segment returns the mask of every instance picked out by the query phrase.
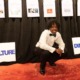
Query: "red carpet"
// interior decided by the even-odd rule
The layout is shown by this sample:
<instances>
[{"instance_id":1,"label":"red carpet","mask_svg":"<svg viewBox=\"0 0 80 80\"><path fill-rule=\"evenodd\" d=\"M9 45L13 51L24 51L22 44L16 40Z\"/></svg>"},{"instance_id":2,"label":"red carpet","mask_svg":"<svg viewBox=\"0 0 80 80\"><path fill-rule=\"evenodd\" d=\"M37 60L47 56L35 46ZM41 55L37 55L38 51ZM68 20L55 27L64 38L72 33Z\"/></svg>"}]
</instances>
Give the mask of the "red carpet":
<instances>
[{"instance_id":1,"label":"red carpet","mask_svg":"<svg viewBox=\"0 0 80 80\"><path fill-rule=\"evenodd\" d=\"M79 58L77 59L65 59L67 60L62 59L57 61L56 63L57 65L53 67L51 67L47 62L46 73L44 76L39 73L39 63L32 63L20 64L16 64L5 66L0 66L0 80L80 80L80 59Z\"/></svg>"}]
</instances>

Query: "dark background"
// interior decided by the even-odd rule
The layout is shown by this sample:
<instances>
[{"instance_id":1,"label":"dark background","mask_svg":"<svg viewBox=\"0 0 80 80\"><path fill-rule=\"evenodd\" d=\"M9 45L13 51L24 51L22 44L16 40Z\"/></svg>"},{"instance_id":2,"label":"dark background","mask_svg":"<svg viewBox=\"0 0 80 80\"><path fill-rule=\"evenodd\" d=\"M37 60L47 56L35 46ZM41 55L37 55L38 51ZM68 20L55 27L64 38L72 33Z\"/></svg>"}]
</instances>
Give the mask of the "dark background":
<instances>
[{"instance_id":1,"label":"dark background","mask_svg":"<svg viewBox=\"0 0 80 80\"><path fill-rule=\"evenodd\" d=\"M27 17L26 6L26 0L22 0L22 18L9 18L8 15L8 0L4 0L5 2L5 17L4 19L0 19L0 43L5 42L16 42L16 54L17 62L34 62L38 61L39 57L33 53L34 48L36 43L38 40L41 33L46 27L47 23L51 20L56 19L58 20L61 26L60 27L60 31L62 35L64 41L66 45L67 53L67 58L71 58L74 57L72 43L72 37L79 37L80 35L80 17L77 16L77 0L73 0L74 16L72 17L62 17L61 14L61 0L56 0L56 12L57 16L56 18L50 17L52 18L44 18L43 15L43 0L39 0L40 13L40 17L36 17L32 18Z\"/></svg>"}]
</instances>

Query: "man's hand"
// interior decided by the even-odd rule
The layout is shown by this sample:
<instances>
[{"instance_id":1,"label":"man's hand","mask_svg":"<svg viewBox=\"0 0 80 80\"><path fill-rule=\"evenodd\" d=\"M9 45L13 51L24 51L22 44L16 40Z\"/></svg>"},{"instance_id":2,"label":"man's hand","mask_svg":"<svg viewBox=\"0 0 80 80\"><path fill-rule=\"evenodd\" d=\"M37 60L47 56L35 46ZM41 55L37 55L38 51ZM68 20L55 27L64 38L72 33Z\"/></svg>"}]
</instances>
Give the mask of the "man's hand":
<instances>
[{"instance_id":1,"label":"man's hand","mask_svg":"<svg viewBox=\"0 0 80 80\"><path fill-rule=\"evenodd\" d=\"M59 49L54 50L61 56L62 52L62 50L58 48Z\"/></svg>"}]
</instances>

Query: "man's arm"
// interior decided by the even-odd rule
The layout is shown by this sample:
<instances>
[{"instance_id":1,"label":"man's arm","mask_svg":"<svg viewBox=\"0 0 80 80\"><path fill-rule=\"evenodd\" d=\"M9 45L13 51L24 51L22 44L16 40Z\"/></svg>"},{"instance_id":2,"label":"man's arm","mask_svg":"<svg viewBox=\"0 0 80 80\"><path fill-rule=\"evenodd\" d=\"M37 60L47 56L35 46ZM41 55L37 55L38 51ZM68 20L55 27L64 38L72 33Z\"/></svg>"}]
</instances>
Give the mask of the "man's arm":
<instances>
[{"instance_id":1,"label":"man's arm","mask_svg":"<svg viewBox=\"0 0 80 80\"><path fill-rule=\"evenodd\" d=\"M64 53L65 43L64 43L60 33L59 32L58 37L55 42L59 45L58 51L57 49L56 52L60 53L58 54Z\"/></svg>"},{"instance_id":2,"label":"man's arm","mask_svg":"<svg viewBox=\"0 0 80 80\"><path fill-rule=\"evenodd\" d=\"M39 42L40 45L38 46L42 49L47 50L51 53L53 53L55 50L55 48L50 46L46 43L47 39L47 38L48 33L46 29L45 31L43 31L40 37ZM37 46L37 45L36 44L36 46Z\"/></svg>"}]
</instances>

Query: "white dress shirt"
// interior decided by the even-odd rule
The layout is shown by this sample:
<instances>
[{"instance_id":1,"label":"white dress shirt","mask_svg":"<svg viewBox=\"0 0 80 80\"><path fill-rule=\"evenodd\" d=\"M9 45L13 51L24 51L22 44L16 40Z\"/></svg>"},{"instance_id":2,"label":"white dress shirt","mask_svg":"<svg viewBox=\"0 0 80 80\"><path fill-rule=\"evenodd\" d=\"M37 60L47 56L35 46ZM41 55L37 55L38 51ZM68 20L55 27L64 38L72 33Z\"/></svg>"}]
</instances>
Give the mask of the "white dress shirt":
<instances>
[{"instance_id":1,"label":"white dress shirt","mask_svg":"<svg viewBox=\"0 0 80 80\"><path fill-rule=\"evenodd\" d=\"M38 42L37 41L36 47L38 47L42 49L47 50L51 53L53 53L54 52L56 48L54 47L52 47L55 41L57 44L58 44L60 49L63 50L64 53L65 43L64 44L63 40L60 33L58 32L56 32L56 37L52 36L50 36L51 32L51 31L47 29L43 31Z\"/></svg>"}]
</instances>

